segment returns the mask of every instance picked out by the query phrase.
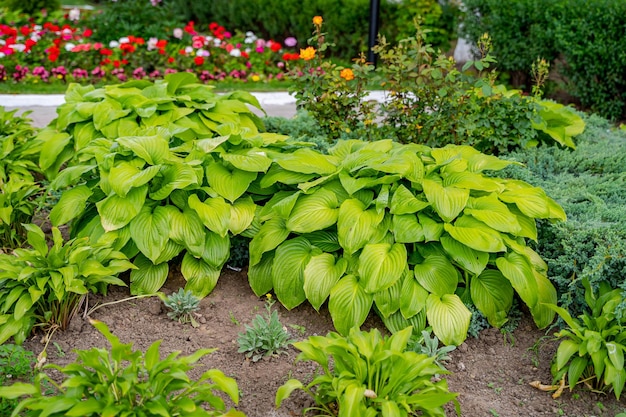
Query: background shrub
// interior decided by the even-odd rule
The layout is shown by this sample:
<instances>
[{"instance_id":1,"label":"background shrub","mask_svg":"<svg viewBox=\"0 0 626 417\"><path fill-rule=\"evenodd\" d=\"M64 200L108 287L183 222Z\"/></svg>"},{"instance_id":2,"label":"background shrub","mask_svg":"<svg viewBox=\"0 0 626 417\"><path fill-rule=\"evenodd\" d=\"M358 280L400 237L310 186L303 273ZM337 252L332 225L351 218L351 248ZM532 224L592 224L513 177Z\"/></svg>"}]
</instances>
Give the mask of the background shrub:
<instances>
[{"instance_id":1,"label":"background shrub","mask_svg":"<svg viewBox=\"0 0 626 417\"><path fill-rule=\"evenodd\" d=\"M613 288L621 288L626 292L626 227L623 221L626 215L626 135L624 131L611 130L607 120L594 116L585 117L587 124L586 132L578 137L577 149L573 151L551 147L542 147L515 152L510 157L525 164L526 168L510 166L500 173L506 177L511 176L541 187L563 207L568 217L568 221L555 224L539 221L537 251L548 264L550 278L557 288L562 306L569 309L576 316L586 307L582 278L587 278L596 290L600 281L608 281ZM622 305L619 309L622 315L626 307Z\"/></svg>"},{"instance_id":2,"label":"background shrub","mask_svg":"<svg viewBox=\"0 0 626 417\"><path fill-rule=\"evenodd\" d=\"M39 14L42 10L46 9L46 12L51 12L57 10L60 6L60 0L5 0L0 2L0 6L6 7L12 11L20 11L26 14Z\"/></svg>"}]
</instances>

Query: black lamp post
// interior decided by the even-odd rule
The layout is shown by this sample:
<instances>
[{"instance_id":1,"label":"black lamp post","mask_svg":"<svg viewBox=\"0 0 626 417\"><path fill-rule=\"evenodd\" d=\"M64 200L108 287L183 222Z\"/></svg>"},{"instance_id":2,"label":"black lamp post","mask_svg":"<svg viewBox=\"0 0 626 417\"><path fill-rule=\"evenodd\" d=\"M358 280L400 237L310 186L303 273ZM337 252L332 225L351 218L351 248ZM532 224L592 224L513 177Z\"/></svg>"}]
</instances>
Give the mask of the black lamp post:
<instances>
[{"instance_id":1,"label":"black lamp post","mask_svg":"<svg viewBox=\"0 0 626 417\"><path fill-rule=\"evenodd\" d=\"M372 50L376 43L379 29L379 20L380 4L380 0L370 0L370 14L369 29L368 46L367 61L371 63L376 67L376 55Z\"/></svg>"}]
</instances>

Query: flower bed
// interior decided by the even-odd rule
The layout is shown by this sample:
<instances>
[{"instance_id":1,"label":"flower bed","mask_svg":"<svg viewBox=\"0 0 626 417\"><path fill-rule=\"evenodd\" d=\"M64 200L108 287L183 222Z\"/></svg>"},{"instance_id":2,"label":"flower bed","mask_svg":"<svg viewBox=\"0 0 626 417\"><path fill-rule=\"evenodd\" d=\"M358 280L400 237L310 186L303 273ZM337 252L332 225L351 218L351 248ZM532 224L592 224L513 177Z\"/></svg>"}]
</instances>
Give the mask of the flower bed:
<instances>
[{"instance_id":1,"label":"flower bed","mask_svg":"<svg viewBox=\"0 0 626 417\"><path fill-rule=\"evenodd\" d=\"M93 30L80 24L79 15L73 9L60 19L51 18L41 22L32 18L26 23L17 21L0 23L0 82L11 83L56 83L79 82L83 83L116 82L132 79L158 79L169 73L184 71L195 73L204 82L230 80L260 82L272 80L281 80L300 58L296 48L297 40L290 36L282 42L258 38L252 31L232 33L215 22L208 25L198 26L193 22L173 29L167 39L154 37L146 39L139 34L131 34L105 43L92 41Z\"/></svg>"}]
</instances>

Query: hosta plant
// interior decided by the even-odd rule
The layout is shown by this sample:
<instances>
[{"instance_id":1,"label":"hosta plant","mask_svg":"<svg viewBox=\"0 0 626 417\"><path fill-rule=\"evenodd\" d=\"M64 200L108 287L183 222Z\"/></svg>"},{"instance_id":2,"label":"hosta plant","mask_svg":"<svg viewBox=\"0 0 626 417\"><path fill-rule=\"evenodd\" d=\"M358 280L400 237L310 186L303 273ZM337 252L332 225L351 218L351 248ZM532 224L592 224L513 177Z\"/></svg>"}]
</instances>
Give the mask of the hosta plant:
<instances>
[{"instance_id":1,"label":"hosta plant","mask_svg":"<svg viewBox=\"0 0 626 417\"><path fill-rule=\"evenodd\" d=\"M260 183L263 187L308 176L290 191L285 184L258 212L259 227L250 244L249 283L258 296L273 290L281 303L290 310L307 300L318 310L326 301L336 329L343 334L363 323L373 307L390 330L395 331L410 325L419 333L429 323L435 335L446 345L458 345L465 339L471 315L464 303L474 304L495 327L504 325L515 294L529 307L537 326L544 327L553 321L554 313L542 303L555 303L556 291L548 279L546 265L525 241L537 239L536 218L565 220L565 213L543 190L521 181L486 177L484 171L501 169L512 163L479 152L468 146L449 146L437 149L415 144L402 145L386 140L369 143L354 140L339 142L325 155L304 148L291 153L275 155L275 162Z\"/></svg>"},{"instance_id":2,"label":"hosta plant","mask_svg":"<svg viewBox=\"0 0 626 417\"><path fill-rule=\"evenodd\" d=\"M145 352L132 350L132 343L125 344L112 334L104 323L94 320L90 321L111 345L110 350L99 348L77 351L77 360L64 367L52 364L45 366L60 371L64 379L60 384L44 373L37 374L34 384L18 383L0 389L0 398L13 399L25 396L10 416L19 416L25 410L29 416L112 416L116 415L167 416L244 416L244 414L233 410L228 411L220 394L226 394L234 403L238 403L239 394L236 381L216 369L207 370L197 379L190 378L188 372L195 368L198 360L214 351L214 349L201 349L188 356L180 356L180 352L175 352L162 359L159 351L160 341L154 342ZM56 388L52 395L43 391L43 382Z\"/></svg>"},{"instance_id":3,"label":"hosta plant","mask_svg":"<svg viewBox=\"0 0 626 417\"><path fill-rule=\"evenodd\" d=\"M626 318L616 314L616 307L625 302L621 289L614 289L606 282L600 283L599 288L595 292L587 279L583 279L588 310L576 319L571 316L568 311L555 305L549 305L566 323L567 327L555 334L561 341L554 358L552 369L555 382L567 379L570 390L583 381L589 386L602 390L612 391L618 400L623 390L626 380L626 370L624 366L624 358L626 351Z\"/></svg>"},{"instance_id":4,"label":"hosta plant","mask_svg":"<svg viewBox=\"0 0 626 417\"><path fill-rule=\"evenodd\" d=\"M357 417L392 416L446 416L443 405L454 400L457 412L460 416L459 404L455 399L457 394L449 392L446 379L440 379L435 382L433 377L438 374L447 373L434 363L434 358L427 355L405 350L412 332L411 326L389 337L383 337L376 328L367 333L353 327L346 337L333 332L325 336L313 336L304 341L294 343L295 347L301 351L297 359L313 361L322 368L322 373L314 377L312 381L306 385L296 379L291 379L278 389L276 396L277 407L297 389L303 390L314 398L318 410L327 416Z\"/></svg>"},{"instance_id":5,"label":"hosta plant","mask_svg":"<svg viewBox=\"0 0 626 417\"><path fill-rule=\"evenodd\" d=\"M136 293L152 293L160 289L168 275L168 261L182 255L181 271L187 282L185 289L202 298L215 287L222 266L228 261L231 236L243 233L251 226L257 206L247 191L250 186L260 190L258 177L271 166L270 155L286 146L285 137L275 134L258 133L263 123L246 105L260 106L253 95L240 91L219 96L190 73L169 74L158 82L138 81L96 89L71 84L66 95L66 103L58 108L58 118L37 137L43 144L39 164L51 181L52 188L64 190L59 202L49 214L53 225L71 223L72 236L90 236L93 240L106 239L133 259L138 268L131 273L131 292ZM270 194L274 191L269 187L263 191Z\"/></svg>"},{"instance_id":6,"label":"hosta plant","mask_svg":"<svg viewBox=\"0 0 626 417\"><path fill-rule=\"evenodd\" d=\"M108 246L91 244L87 238L74 239L65 242L58 228L52 228L52 240L50 248L42 230L37 225L29 224L24 226L27 231L27 242L30 248L15 249L12 253L0 254L0 344L12 337L17 344L21 344L35 326L47 331L53 328L65 329L76 312L82 299L89 293L105 293L109 284L125 285L116 275L134 267L121 252L115 250Z\"/></svg>"}]
</instances>

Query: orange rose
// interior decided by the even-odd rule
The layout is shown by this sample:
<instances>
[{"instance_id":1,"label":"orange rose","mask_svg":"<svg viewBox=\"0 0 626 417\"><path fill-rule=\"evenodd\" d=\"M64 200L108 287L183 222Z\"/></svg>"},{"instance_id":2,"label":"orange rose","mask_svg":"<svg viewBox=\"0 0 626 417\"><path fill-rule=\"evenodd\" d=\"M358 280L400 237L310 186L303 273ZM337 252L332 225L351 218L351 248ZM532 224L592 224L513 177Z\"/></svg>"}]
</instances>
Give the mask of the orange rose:
<instances>
[{"instance_id":1,"label":"orange rose","mask_svg":"<svg viewBox=\"0 0 626 417\"><path fill-rule=\"evenodd\" d=\"M348 68L344 68L340 73L340 77L345 79L345 80L349 81L354 79L354 74L352 70Z\"/></svg>"},{"instance_id":2,"label":"orange rose","mask_svg":"<svg viewBox=\"0 0 626 417\"><path fill-rule=\"evenodd\" d=\"M313 19L313 24L317 26L321 26L323 22L323 18L320 16L315 16Z\"/></svg>"},{"instance_id":3,"label":"orange rose","mask_svg":"<svg viewBox=\"0 0 626 417\"><path fill-rule=\"evenodd\" d=\"M315 58L316 50L312 47L310 46L305 49L300 49L300 58L301 58L307 61L311 60Z\"/></svg>"}]
</instances>

